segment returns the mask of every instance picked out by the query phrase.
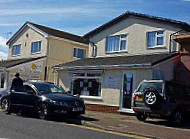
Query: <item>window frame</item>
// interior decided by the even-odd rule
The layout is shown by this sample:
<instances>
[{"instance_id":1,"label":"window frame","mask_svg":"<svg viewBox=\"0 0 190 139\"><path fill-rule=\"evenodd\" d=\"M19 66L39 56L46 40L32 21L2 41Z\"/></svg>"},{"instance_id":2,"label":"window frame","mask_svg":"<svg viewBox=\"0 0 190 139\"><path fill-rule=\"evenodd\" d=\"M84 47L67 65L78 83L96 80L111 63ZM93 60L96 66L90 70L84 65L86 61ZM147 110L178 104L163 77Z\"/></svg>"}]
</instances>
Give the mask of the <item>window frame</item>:
<instances>
[{"instance_id":1,"label":"window frame","mask_svg":"<svg viewBox=\"0 0 190 139\"><path fill-rule=\"evenodd\" d=\"M109 54L110 53L124 52L127 52L128 50L128 33L124 34L116 35L107 36L106 38L105 45L105 52ZM117 51L108 51L106 50L107 44L107 38L110 37L118 37L116 36L120 36L119 39L119 50ZM126 45L124 50L121 50L121 41L124 40L126 41ZM121 38L122 35L126 35L126 39Z\"/></svg>"},{"instance_id":2,"label":"window frame","mask_svg":"<svg viewBox=\"0 0 190 139\"><path fill-rule=\"evenodd\" d=\"M148 31L146 34L146 48L148 49L161 48L165 48L165 41L166 35L165 34L165 30L158 30L156 31ZM154 46L148 46L148 33L152 33L155 32L156 33L155 38ZM163 44L161 45L157 45L157 38L160 38L158 37L163 37ZM161 31L162 31L163 31L163 34L162 35L156 34Z\"/></svg>"},{"instance_id":3,"label":"window frame","mask_svg":"<svg viewBox=\"0 0 190 139\"><path fill-rule=\"evenodd\" d=\"M83 57L81 58L85 58L86 56L86 49L82 48L80 48L74 47L73 50L73 57L78 59L82 59L79 57L78 56L78 49L79 49L83 50L84 54L83 52ZM74 51L75 53L75 48L76 50L76 57L75 55Z\"/></svg>"},{"instance_id":4,"label":"window frame","mask_svg":"<svg viewBox=\"0 0 190 139\"><path fill-rule=\"evenodd\" d=\"M21 55L21 44L17 44L17 45L13 45L12 48L12 53L11 51L12 55L13 56L17 56ZM17 47L18 45L20 47L20 50L18 54L13 54L13 47Z\"/></svg>"},{"instance_id":5,"label":"window frame","mask_svg":"<svg viewBox=\"0 0 190 139\"><path fill-rule=\"evenodd\" d=\"M90 96L82 95L79 97L86 99L91 99L102 100L102 92L103 88L102 90L103 84L103 79L101 75L97 76L88 76L86 72L85 71L83 76L72 76L73 75L72 73L71 77L70 89L73 96L73 88L72 84L73 86L73 81L76 79L98 79L101 85L101 88L99 93L101 94L98 96Z\"/></svg>"},{"instance_id":6,"label":"window frame","mask_svg":"<svg viewBox=\"0 0 190 139\"><path fill-rule=\"evenodd\" d=\"M36 42L31 42L31 54L38 54L42 52L42 41L34 41ZM35 43L40 43L40 51L34 52L32 52L32 44L34 44Z\"/></svg>"}]
</instances>

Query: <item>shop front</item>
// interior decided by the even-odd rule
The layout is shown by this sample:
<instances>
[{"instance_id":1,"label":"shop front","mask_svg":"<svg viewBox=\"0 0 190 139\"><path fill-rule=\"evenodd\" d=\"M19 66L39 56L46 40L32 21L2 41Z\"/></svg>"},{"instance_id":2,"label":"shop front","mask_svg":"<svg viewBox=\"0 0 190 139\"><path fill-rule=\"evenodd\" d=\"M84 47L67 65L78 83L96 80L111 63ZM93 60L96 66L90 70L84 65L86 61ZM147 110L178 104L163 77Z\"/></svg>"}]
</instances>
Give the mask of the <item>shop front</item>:
<instances>
[{"instance_id":1,"label":"shop front","mask_svg":"<svg viewBox=\"0 0 190 139\"><path fill-rule=\"evenodd\" d=\"M132 109L133 100L132 95L135 90L139 84L142 80L163 79L169 80L173 79L174 71L174 66L179 57L177 54L154 54L156 55L125 56L119 57L95 58L83 59L75 61L70 62L53 68L58 73L56 79L58 79L57 85L62 86L66 90L70 90L73 95L78 95L85 100L85 103L88 109L93 110L113 112L118 112L134 113ZM170 65L170 67L167 66Z\"/></svg>"},{"instance_id":2,"label":"shop front","mask_svg":"<svg viewBox=\"0 0 190 139\"><path fill-rule=\"evenodd\" d=\"M3 66L2 69L4 69L0 71L0 78L1 80L0 85L1 89L6 88L10 86L14 77L15 73L19 73L21 78L24 80L22 81L33 81L44 80L44 70L45 58L35 58L33 59L25 59L13 60L1 61L4 63L0 63L1 66Z\"/></svg>"}]
</instances>

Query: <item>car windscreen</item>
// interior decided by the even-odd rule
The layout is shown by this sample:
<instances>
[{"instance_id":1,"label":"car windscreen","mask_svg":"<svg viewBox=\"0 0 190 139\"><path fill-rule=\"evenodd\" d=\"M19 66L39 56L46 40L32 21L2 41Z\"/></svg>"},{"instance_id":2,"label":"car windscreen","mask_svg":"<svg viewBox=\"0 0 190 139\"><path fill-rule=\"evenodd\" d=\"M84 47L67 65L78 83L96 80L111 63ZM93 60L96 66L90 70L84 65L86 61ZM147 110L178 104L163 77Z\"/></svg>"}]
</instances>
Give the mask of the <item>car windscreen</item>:
<instances>
[{"instance_id":1,"label":"car windscreen","mask_svg":"<svg viewBox=\"0 0 190 139\"><path fill-rule=\"evenodd\" d=\"M163 83L164 82L142 82L137 91L140 92L144 92L149 89L153 89L159 92L160 93L162 93Z\"/></svg>"},{"instance_id":2,"label":"car windscreen","mask_svg":"<svg viewBox=\"0 0 190 139\"><path fill-rule=\"evenodd\" d=\"M37 89L40 93L40 94L44 95L42 94L47 94L62 93L66 93L66 91L64 89L60 88L57 86L53 84L40 83L37 83L33 84Z\"/></svg>"}]
</instances>

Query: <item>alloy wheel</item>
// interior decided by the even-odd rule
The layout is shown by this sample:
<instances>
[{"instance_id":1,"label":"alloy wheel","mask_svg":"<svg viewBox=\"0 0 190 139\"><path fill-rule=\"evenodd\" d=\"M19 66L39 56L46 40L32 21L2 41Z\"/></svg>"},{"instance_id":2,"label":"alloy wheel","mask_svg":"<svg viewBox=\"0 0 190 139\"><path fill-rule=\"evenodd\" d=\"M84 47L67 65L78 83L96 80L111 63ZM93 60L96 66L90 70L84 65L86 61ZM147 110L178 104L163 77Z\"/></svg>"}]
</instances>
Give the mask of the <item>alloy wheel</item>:
<instances>
[{"instance_id":1,"label":"alloy wheel","mask_svg":"<svg viewBox=\"0 0 190 139\"><path fill-rule=\"evenodd\" d=\"M8 99L3 99L1 105L2 111L6 113L10 113L10 104Z\"/></svg>"},{"instance_id":2,"label":"alloy wheel","mask_svg":"<svg viewBox=\"0 0 190 139\"><path fill-rule=\"evenodd\" d=\"M175 114L175 123L178 125L180 125L182 120L182 113L180 111L176 111Z\"/></svg>"},{"instance_id":3,"label":"alloy wheel","mask_svg":"<svg viewBox=\"0 0 190 139\"><path fill-rule=\"evenodd\" d=\"M46 119L48 114L48 112L47 105L45 104L40 104L38 107L38 115L40 119Z\"/></svg>"}]
</instances>

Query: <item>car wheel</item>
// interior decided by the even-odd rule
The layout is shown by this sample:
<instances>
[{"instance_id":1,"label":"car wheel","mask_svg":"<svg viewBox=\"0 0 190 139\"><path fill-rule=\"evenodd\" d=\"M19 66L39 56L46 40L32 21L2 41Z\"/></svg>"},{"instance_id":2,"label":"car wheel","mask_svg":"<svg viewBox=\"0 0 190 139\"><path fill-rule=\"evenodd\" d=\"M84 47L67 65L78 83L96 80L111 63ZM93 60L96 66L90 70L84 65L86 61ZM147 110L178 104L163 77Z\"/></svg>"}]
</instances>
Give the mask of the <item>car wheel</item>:
<instances>
[{"instance_id":1,"label":"car wheel","mask_svg":"<svg viewBox=\"0 0 190 139\"><path fill-rule=\"evenodd\" d=\"M172 115L172 120L176 126L178 126L182 125L183 121L183 114L181 110L179 109L178 109L175 111L174 112Z\"/></svg>"},{"instance_id":2,"label":"car wheel","mask_svg":"<svg viewBox=\"0 0 190 139\"><path fill-rule=\"evenodd\" d=\"M41 119L48 119L48 108L46 104L45 103L41 103L40 105L39 103L38 110L38 117Z\"/></svg>"},{"instance_id":3,"label":"car wheel","mask_svg":"<svg viewBox=\"0 0 190 139\"><path fill-rule=\"evenodd\" d=\"M154 105L158 104L159 101L160 103L159 98L160 100L159 93L155 90L151 90L153 89L145 91L144 96L144 100L145 104L149 107L156 106Z\"/></svg>"},{"instance_id":4,"label":"car wheel","mask_svg":"<svg viewBox=\"0 0 190 139\"><path fill-rule=\"evenodd\" d=\"M147 115L142 113L137 113L137 115L136 116L139 121L145 121L147 119Z\"/></svg>"},{"instance_id":5,"label":"car wheel","mask_svg":"<svg viewBox=\"0 0 190 139\"><path fill-rule=\"evenodd\" d=\"M1 105L2 111L7 114L10 114L11 113L10 108L10 103L9 99L6 98L2 100Z\"/></svg>"}]
</instances>

